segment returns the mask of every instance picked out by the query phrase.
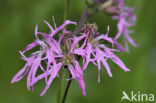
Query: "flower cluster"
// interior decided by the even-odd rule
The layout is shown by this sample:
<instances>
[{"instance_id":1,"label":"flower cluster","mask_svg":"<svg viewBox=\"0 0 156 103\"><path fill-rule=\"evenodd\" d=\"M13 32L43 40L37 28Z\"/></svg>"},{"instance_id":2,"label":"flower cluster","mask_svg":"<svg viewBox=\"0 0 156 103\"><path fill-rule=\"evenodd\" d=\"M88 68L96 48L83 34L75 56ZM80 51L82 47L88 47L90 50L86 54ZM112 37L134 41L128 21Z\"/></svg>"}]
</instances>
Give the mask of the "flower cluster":
<instances>
[{"instance_id":1,"label":"flower cluster","mask_svg":"<svg viewBox=\"0 0 156 103\"><path fill-rule=\"evenodd\" d=\"M65 26L70 24L77 25L77 23L69 20L66 20L63 24L57 27L53 17L54 27L51 26L48 22L44 20L44 21L50 29L50 33L43 33L38 31L38 25L36 25L35 32L35 37L36 37L35 41L31 43L22 51L20 51L23 60L27 61L26 62L25 66L14 76L11 82L12 83L20 81L23 77L27 75L27 86L28 90L33 89L34 86L39 80L44 79L46 84L41 94L41 96L45 94L48 89L55 78L59 77L59 73L61 69L68 69L72 77L68 80L74 79L78 82L82 90L84 96L86 96L84 79L83 77L84 71L88 68L89 63L93 63L98 69L98 82L100 82L100 76L101 64L104 66L109 76L112 77L111 69L107 61L110 60L116 64L122 69L126 72L131 70L126 67L124 63L115 53L116 52L128 51L128 42L134 46L137 46L133 40L129 35L132 32L128 29L135 24L136 18L135 14L132 13L133 9L125 6L123 0L112 0L118 3L118 7L119 11L118 15L112 17L119 20L117 27L118 27L118 32L114 38L108 36L110 28L108 26L106 34L99 34L96 24L85 24L81 29L79 34L73 35L71 31L66 30ZM121 47L123 46L116 40L123 34L125 43L125 48ZM26 56L27 51L32 51L32 49L36 51L29 54L31 55ZM100 3L100 0L93 0L95 1ZM82 61L82 66L80 65L80 61ZM112 10L115 7L111 7ZM106 1L108 0L103 0Z\"/></svg>"}]
</instances>

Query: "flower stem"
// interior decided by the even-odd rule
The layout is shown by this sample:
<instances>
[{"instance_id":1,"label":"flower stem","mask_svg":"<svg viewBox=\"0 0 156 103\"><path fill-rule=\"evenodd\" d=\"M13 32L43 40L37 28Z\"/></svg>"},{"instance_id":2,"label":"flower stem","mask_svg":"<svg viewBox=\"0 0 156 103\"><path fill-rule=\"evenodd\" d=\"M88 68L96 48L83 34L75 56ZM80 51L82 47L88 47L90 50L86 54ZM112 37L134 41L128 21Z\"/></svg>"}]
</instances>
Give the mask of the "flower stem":
<instances>
[{"instance_id":1,"label":"flower stem","mask_svg":"<svg viewBox=\"0 0 156 103\"><path fill-rule=\"evenodd\" d=\"M69 17L69 12L70 4L70 0L66 0L65 7L65 8L64 21L68 19Z\"/></svg>"},{"instance_id":2,"label":"flower stem","mask_svg":"<svg viewBox=\"0 0 156 103\"><path fill-rule=\"evenodd\" d=\"M71 78L68 82L66 89L64 93L63 100L62 98L62 103L66 103L65 102L68 92L69 89L72 81L72 80ZM72 76L70 73L69 71L70 79Z\"/></svg>"},{"instance_id":3,"label":"flower stem","mask_svg":"<svg viewBox=\"0 0 156 103\"><path fill-rule=\"evenodd\" d=\"M60 75L58 83L58 91L56 103L61 103L62 87L62 83L64 75L63 77L63 69L65 68L61 69L60 74ZM70 5L68 4L70 4L70 0L66 0L65 7L64 20L64 21L68 19L69 17L69 9Z\"/></svg>"},{"instance_id":4,"label":"flower stem","mask_svg":"<svg viewBox=\"0 0 156 103\"><path fill-rule=\"evenodd\" d=\"M63 74L63 70L60 70L60 75L58 83L58 90L56 103L60 103L61 99L62 89L62 84Z\"/></svg>"},{"instance_id":5,"label":"flower stem","mask_svg":"<svg viewBox=\"0 0 156 103\"><path fill-rule=\"evenodd\" d=\"M87 20L97 12L100 10L97 8L96 8L90 12L89 11L90 8L88 4L88 0L85 0L86 6L86 7L82 15L77 27L76 28L73 34L71 35L75 35L79 33L80 33L82 27L87 21Z\"/></svg>"}]
</instances>

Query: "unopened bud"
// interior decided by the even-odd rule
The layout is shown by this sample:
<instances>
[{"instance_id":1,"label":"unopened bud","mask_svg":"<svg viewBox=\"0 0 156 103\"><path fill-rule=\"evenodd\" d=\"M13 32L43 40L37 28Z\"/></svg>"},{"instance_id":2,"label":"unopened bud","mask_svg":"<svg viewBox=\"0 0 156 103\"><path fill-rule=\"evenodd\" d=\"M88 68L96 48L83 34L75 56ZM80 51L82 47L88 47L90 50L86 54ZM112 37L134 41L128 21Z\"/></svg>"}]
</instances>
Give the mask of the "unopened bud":
<instances>
[{"instance_id":1,"label":"unopened bud","mask_svg":"<svg viewBox=\"0 0 156 103\"><path fill-rule=\"evenodd\" d=\"M108 0L104 2L103 2L100 7L100 8L98 9L103 10L107 8L113 4L113 1L112 0Z\"/></svg>"},{"instance_id":2,"label":"unopened bud","mask_svg":"<svg viewBox=\"0 0 156 103\"><path fill-rule=\"evenodd\" d=\"M104 10L107 14L112 15L119 15L120 13L120 11L118 7L116 6L111 6L109 7Z\"/></svg>"},{"instance_id":3,"label":"unopened bud","mask_svg":"<svg viewBox=\"0 0 156 103\"><path fill-rule=\"evenodd\" d=\"M98 31L97 33L98 29L98 25L97 27L96 23L91 24L87 23L88 24L85 24L82 30L84 33L90 36L96 37L97 35L98 37Z\"/></svg>"},{"instance_id":4,"label":"unopened bud","mask_svg":"<svg viewBox=\"0 0 156 103\"><path fill-rule=\"evenodd\" d=\"M91 0L94 2L98 4L104 3L110 0Z\"/></svg>"}]
</instances>

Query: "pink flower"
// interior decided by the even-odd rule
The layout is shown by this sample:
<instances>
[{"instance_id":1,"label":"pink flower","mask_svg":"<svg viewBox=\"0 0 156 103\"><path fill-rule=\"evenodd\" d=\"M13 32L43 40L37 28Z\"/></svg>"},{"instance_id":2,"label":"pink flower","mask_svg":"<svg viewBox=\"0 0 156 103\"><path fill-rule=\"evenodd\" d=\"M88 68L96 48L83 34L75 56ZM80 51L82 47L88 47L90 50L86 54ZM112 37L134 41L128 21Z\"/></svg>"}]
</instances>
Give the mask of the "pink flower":
<instances>
[{"instance_id":1,"label":"pink flower","mask_svg":"<svg viewBox=\"0 0 156 103\"><path fill-rule=\"evenodd\" d=\"M99 75L98 78L98 82L100 82L100 76L101 62L105 67L109 76L112 77L112 74L109 66L107 62L108 59L112 60L115 63L122 69L127 72L129 70L118 56L113 53L116 51L120 52L120 51L124 50L120 44L116 40L112 39L114 38L108 37L109 26L108 29L107 34L97 35L97 33L92 31L96 30L94 29L89 29L91 30L88 35L88 30L87 28L84 34L83 32L81 37L83 37L84 38L80 39L84 41L82 45L78 48L74 49L74 51L73 52L78 54L82 56L83 60L83 70L85 70L90 62L98 66ZM109 47L105 44L104 44L100 42L105 41L113 45L111 46L113 47ZM114 49L114 45L116 45L118 49ZM77 38L78 37L74 38L77 39Z\"/></svg>"},{"instance_id":2,"label":"pink flower","mask_svg":"<svg viewBox=\"0 0 156 103\"><path fill-rule=\"evenodd\" d=\"M79 83L84 95L86 95L85 90L85 86L83 78L83 71L82 71L78 61L75 59L74 55L78 55L75 53L69 52L67 53L62 51L61 44L62 40L63 42L64 35L70 34L70 32L65 30L65 28L64 27L69 24L73 24L76 25L76 22L73 22L69 20L66 20L61 26L57 27L54 20L54 24L55 28L54 28L46 21L44 21L48 26L50 29L50 34L42 33L37 31L38 27L37 25L35 31L36 40L27 46L22 52L20 50L21 56L22 54L22 59L26 61L26 63L24 67L14 76L11 82L12 83L20 81L23 77L27 75L27 86L28 90L30 90L32 86L32 90L34 85L34 84L38 82L39 80L44 79L45 79L46 85L42 93L41 92L41 96L44 95L50 86L52 82L59 74L60 69L63 69L65 65L66 66L67 66L72 76L73 77L69 79L74 79L78 81L78 83ZM40 46L40 49L32 53L30 56L27 57L23 54L38 46ZM55 40L53 36L57 34L57 33L62 30L63 36L62 33L59 37L59 41ZM43 70L42 71L42 73L38 75L36 74L39 69ZM45 69L42 65L42 63L44 63L46 64L46 68ZM40 40L38 36L38 35L42 35L40 36L44 39L42 40Z\"/></svg>"},{"instance_id":3,"label":"pink flower","mask_svg":"<svg viewBox=\"0 0 156 103\"><path fill-rule=\"evenodd\" d=\"M118 4L118 7L120 11L120 14L113 17L113 19L118 19L119 21L117 25L118 31L117 36L116 34L115 39L117 39L123 34L125 44L125 48L128 53L129 51L128 46L128 42L135 47L138 45L134 42L134 41L130 36L131 32L132 33L134 32L129 30L130 27L135 25L136 20L136 16L133 12L134 8L130 8L125 6L125 4L123 0L117 0Z\"/></svg>"}]
</instances>

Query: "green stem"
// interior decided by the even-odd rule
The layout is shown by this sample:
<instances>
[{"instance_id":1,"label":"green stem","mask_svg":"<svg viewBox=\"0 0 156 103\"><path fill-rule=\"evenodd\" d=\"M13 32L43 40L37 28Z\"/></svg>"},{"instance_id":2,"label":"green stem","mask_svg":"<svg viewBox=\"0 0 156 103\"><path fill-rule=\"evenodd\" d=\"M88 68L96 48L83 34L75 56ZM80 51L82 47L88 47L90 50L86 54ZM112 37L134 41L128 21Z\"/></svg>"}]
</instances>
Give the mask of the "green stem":
<instances>
[{"instance_id":1,"label":"green stem","mask_svg":"<svg viewBox=\"0 0 156 103\"><path fill-rule=\"evenodd\" d=\"M64 21L68 19L69 18L69 14L70 4L70 0L66 0L65 7L65 8Z\"/></svg>"},{"instance_id":2,"label":"green stem","mask_svg":"<svg viewBox=\"0 0 156 103\"><path fill-rule=\"evenodd\" d=\"M68 81L65 91L63 96L62 103L65 103L66 98L71 84L72 80L72 79ZM70 70L69 73L70 77L69 78L73 77L72 76L70 73Z\"/></svg>"},{"instance_id":3,"label":"green stem","mask_svg":"<svg viewBox=\"0 0 156 103\"><path fill-rule=\"evenodd\" d=\"M62 87L62 83L64 75L63 77L63 75L63 67L60 71L59 77L60 75L58 82L58 91L56 103L61 103ZM68 19L69 17L69 10L70 4L70 0L66 0L65 7L64 21Z\"/></svg>"},{"instance_id":4,"label":"green stem","mask_svg":"<svg viewBox=\"0 0 156 103\"><path fill-rule=\"evenodd\" d=\"M60 103L61 101L62 88L62 84L63 74L63 70L61 69L60 71L58 83L58 90L56 103Z\"/></svg>"}]
</instances>

